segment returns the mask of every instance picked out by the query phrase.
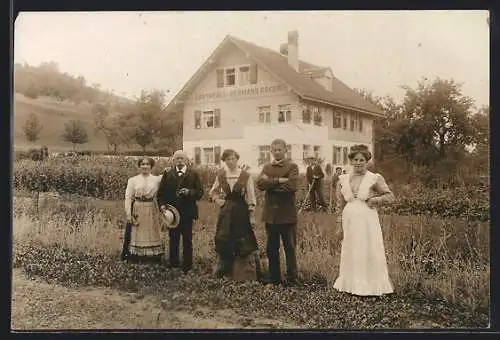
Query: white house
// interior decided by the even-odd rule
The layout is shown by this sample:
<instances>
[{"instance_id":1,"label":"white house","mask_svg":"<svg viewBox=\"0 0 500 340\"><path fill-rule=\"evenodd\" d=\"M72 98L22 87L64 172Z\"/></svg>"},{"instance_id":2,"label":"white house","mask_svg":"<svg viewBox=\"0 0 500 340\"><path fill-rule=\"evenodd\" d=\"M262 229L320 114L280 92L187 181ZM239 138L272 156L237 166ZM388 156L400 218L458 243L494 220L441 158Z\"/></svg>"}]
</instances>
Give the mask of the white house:
<instances>
[{"instance_id":1,"label":"white house","mask_svg":"<svg viewBox=\"0 0 500 340\"><path fill-rule=\"evenodd\" d=\"M314 156L324 159L324 164L346 167L348 146L361 143L373 148L373 120L384 115L376 106L365 100L335 77L329 67L321 67L299 60L298 32L288 32L288 43L281 45L280 53L228 35L167 106L167 112L183 114L183 148L196 164L219 164L222 150L233 147L240 155L241 161L251 166L251 172L259 172L263 162L271 160L269 143L276 138L283 138L288 144L288 156L299 165L300 170L305 171L304 158Z\"/></svg>"}]
</instances>

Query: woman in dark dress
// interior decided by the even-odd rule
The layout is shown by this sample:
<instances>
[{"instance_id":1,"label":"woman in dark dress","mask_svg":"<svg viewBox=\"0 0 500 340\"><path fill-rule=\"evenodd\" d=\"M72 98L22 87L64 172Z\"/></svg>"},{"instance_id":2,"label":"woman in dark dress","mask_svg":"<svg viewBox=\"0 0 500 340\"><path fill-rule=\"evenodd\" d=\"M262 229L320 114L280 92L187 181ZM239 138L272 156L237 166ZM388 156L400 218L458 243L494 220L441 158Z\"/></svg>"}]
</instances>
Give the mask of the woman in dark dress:
<instances>
[{"instance_id":1,"label":"woman in dark dress","mask_svg":"<svg viewBox=\"0 0 500 340\"><path fill-rule=\"evenodd\" d=\"M225 167L219 170L214 183L209 193L211 199L217 203L220 207L215 238L215 250L219 257L219 266L215 275L220 277L227 276L240 281L257 279L257 265L255 254L258 249L253 227L255 223L254 211L256 203L254 184L250 173L238 167L239 154L230 148L223 152L221 159L225 162Z\"/></svg>"}]
</instances>

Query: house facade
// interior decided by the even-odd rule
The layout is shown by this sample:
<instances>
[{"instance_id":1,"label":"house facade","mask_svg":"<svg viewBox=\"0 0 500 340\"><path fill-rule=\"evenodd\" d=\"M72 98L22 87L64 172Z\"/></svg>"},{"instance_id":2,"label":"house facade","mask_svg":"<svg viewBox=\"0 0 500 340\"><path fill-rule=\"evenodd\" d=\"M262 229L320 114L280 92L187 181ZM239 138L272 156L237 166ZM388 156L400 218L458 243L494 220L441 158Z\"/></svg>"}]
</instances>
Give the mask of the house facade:
<instances>
[{"instance_id":1,"label":"house facade","mask_svg":"<svg viewBox=\"0 0 500 340\"><path fill-rule=\"evenodd\" d=\"M279 53L233 37L227 36L168 106L167 111L181 113L183 118L183 148L197 165L219 165L222 151L227 148L235 149L240 155L240 161L250 166L250 172L259 173L263 164L271 160L270 143L274 138L283 138L287 143L287 156L297 163L301 171L305 171L305 159L311 156L321 158L324 164L348 168L347 153L351 145L362 143L373 149L373 120L383 115L378 108L366 101L334 77L330 69L309 64L298 59L298 33L289 31L287 43L282 45Z\"/></svg>"}]
</instances>

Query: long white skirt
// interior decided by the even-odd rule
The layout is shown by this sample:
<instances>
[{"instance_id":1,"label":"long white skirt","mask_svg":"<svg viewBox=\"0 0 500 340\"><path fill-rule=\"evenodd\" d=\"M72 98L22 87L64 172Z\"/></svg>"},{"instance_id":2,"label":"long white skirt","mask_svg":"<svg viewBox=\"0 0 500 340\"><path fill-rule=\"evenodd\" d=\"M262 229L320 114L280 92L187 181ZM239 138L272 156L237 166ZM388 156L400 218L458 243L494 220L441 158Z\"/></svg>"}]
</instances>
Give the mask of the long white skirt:
<instances>
[{"instance_id":1,"label":"long white skirt","mask_svg":"<svg viewBox=\"0 0 500 340\"><path fill-rule=\"evenodd\" d=\"M346 204L342 214L343 239L341 248L340 269L339 276L333 285L335 289L357 295L368 296L377 296L393 292L393 288L389 278L382 233L378 214L376 209L369 208L366 203L360 200L355 200Z\"/></svg>"}]
</instances>

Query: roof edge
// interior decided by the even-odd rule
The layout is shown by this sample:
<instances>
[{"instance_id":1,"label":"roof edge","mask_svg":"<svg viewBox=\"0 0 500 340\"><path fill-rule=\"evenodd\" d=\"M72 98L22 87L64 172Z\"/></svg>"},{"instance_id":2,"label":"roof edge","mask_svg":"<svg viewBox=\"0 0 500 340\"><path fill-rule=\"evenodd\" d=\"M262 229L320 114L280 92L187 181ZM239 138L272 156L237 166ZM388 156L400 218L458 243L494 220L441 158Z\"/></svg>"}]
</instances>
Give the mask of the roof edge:
<instances>
[{"instance_id":1,"label":"roof edge","mask_svg":"<svg viewBox=\"0 0 500 340\"><path fill-rule=\"evenodd\" d=\"M341 108L346 109L353 110L364 113L381 118L386 118L385 114L371 111L355 107L344 105L337 103L320 99L308 96L302 95L299 96L303 99L312 101L322 103Z\"/></svg>"}]
</instances>

